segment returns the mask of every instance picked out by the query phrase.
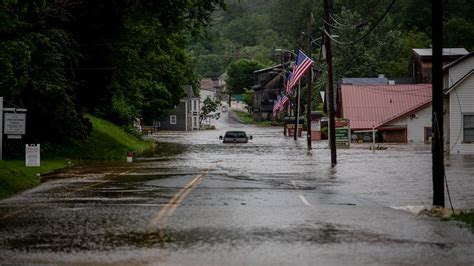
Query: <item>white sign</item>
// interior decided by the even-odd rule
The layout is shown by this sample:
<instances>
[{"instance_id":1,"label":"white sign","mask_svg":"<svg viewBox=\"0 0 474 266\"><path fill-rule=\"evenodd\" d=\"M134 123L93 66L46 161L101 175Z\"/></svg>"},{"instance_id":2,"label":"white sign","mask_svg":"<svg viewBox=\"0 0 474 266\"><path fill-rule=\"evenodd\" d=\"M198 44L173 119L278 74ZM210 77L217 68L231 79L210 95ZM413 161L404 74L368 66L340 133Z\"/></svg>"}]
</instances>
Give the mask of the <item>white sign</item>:
<instances>
[{"instance_id":1,"label":"white sign","mask_svg":"<svg viewBox=\"0 0 474 266\"><path fill-rule=\"evenodd\" d=\"M318 121L311 121L311 130L314 131L321 131L321 124L320 120L316 120Z\"/></svg>"},{"instance_id":2,"label":"white sign","mask_svg":"<svg viewBox=\"0 0 474 266\"><path fill-rule=\"evenodd\" d=\"M4 134L11 135L23 135L25 134L26 114L24 113L5 113L4 116L5 120L4 121Z\"/></svg>"},{"instance_id":3,"label":"white sign","mask_svg":"<svg viewBox=\"0 0 474 266\"><path fill-rule=\"evenodd\" d=\"M30 145L26 144L25 153L25 161L26 167L36 166L40 166L40 144L32 144Z\"/></svg>"}]
</instances>

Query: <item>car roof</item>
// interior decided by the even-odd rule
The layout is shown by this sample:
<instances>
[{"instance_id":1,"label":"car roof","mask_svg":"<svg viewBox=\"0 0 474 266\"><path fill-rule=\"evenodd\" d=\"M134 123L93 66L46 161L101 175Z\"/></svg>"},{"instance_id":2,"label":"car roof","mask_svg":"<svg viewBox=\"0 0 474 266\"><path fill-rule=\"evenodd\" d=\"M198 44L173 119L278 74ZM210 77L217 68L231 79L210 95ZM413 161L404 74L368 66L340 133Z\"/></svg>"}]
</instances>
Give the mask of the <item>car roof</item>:
<instances>
[{"instance_id":1,"label":"car roof","mask_svg":"<svg viewBox=\"0 0 474 266\"><path fill-rule=\"evenodd\" d=\"M226 133L245 133L245 131L226 131Z\"/></svg>"}]
</instances>

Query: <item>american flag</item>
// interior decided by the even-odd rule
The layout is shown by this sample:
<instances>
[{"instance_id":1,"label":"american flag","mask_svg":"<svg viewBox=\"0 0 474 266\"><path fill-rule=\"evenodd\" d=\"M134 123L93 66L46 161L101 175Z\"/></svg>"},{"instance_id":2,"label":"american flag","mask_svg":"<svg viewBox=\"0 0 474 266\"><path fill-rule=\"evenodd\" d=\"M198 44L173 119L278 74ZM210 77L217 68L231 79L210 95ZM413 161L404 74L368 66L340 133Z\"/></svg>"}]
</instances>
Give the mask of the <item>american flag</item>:
<instances>
[{"instance_id":1,"label":"american flag","mask_svg":"<svg viewBox=\"0 0 474 266\"><path fill-rule=\"evenodd\" d=\"M289 90L289 84L291 80L292 74L291 70L290 72L289 70L285 80L285 86L287 94L290 95L292 94L292 91Z\"/></svg>"},{"instance_id":2,"label":"american flag","mask_svg":"<svg viewBox=\"0 0 474 266\"><path fill-rule=\"evenodd\" d=\"M313 60L312 60L308 57L300 50L299 51L295 65L293 69L293 74L291 75L291 79L288 86L287 87L287 91L291 91L295 85L299 82L304 74L311 66L314 62Z\"/></svg>"},{"instance_id":3,"label":"american flag","mask_svg":"<svg viewBox=\"0 0 474 266\"><path fill-rule=\"evenodd\" d=\"M273 111L273 116L277 116L275 115L277 114L280 107L280 103L281 99L280 95L278 95L276 101L274 102Z\"/></svg>"},{"instance_id":4,"label":"american flag","mask_svg":"<svg viewBox=\"0 0 474 266\"><path fill-rule=\"evenodd\" d=\"M278 96L273 108L273 116L277 116L275 115L282 109L289 99L285 94L283 97Z\"/></svg>"}]
</instances>

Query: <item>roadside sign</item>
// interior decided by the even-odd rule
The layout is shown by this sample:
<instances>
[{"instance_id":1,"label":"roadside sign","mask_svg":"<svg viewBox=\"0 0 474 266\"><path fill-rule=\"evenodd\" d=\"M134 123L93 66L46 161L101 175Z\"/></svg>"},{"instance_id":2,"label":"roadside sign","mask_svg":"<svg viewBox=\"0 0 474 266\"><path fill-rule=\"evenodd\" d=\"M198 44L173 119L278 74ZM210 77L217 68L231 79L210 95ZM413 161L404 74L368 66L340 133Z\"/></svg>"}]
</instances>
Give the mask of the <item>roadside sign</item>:
<instances>
[{"instance_id":1,"label":"roadside sign","mask_svg":"<svg viewBox=\"0 0 474 266\"><path fill-rule=\"evenodd\" d=\"M39 167L40 165L40 144L26 144L25 151L25 163L26 167Z\"/></svg>"},{"instance_id":2,"label":"roadside sign","mask_svg":"<svg viewBox=\"0 0 474 266\"><path fill-rule=\"evenodd\" d=\"M26 118L26 114L24 113L5 113L4 116L4 134L11 135L24 135L25 133Z\"/></svg>"},{"instance_id":3,"label":"roadside sign","mask_svg":"<svg viewBox=\"0 0 474 266\"><path fill-rule=\"evenodd\" d=\"M350 124L348 119L336 119L335 124L335 130L336 146L340 147L341 148L349 148L350 146L351 139Z\"/></svg>"},{"instance_id":4,"label":"roadside sign","mask_svg":"<svg viewBox=\"0 0 474 266\"><path fill-rule=\"evenodd\" d=\"M21 139L22 137L22 135L7 135L7 139Z\"/></svg>"}]
</instances>

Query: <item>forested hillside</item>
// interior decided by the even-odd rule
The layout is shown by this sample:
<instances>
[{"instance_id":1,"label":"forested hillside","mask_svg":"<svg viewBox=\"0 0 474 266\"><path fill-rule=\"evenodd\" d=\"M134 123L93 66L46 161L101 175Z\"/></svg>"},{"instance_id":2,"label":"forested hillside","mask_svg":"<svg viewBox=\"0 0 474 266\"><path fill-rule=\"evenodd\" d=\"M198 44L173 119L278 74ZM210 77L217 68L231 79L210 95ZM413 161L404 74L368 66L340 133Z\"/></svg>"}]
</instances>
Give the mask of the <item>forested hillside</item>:
<instances>
[{"instance_id":1,"label":"forested hillside","mask_svg":"<svg viewBox=\"0 0 474 266\"><path fill-rule=\"evenodd\" d=\"M27 132L22 141L28 143L69 143L85 139L89 134L92 125L82 116L85 111L110 120L124 127L130 126L134 117L141 117L148 121L159 117L178 104L183 94L183 85L198 83L187 47L187 38L201 31L210 21L210 16L215 9L224 5L223 0L165 1L140 0L136 1L120 0L66 0L56 1L30 0L24 1L4 0L0 6L0 96L4 97L6 107L27 108ZM10 142L6 146L17 144L21 147L21 141Z\"/></svg>"},{"instance_id":2,"label":"forested hillside","mask_svg":"<svg viewBox=\"0 0 474 266\"><path fill-rule=\"evenodd\" d=\"M336 77L345 76L374 76L384 74L390 77L398 77L407 75L411 48L428 48L431 42L431 0L367 0L363 1L343 0L334 0L331 25L334 38L334 54ZM226 1L227 11L218 11L213 14L213 22L207 32L207 39L193 39L190 45L198 73L203 76L214 76L223 73L231 62L241 58L252 59L268 65L276 62L272 52L276 48L295 49L300 47L306 49L306 39L300 34L306 32L308 16L312 13L314 20L312 27L313 40L322 36L323 16L323 4L321 0L275 0L271 1L249 0ZM470 51L474 50L474 2L469 0L446 0L444 15L444 47L463 47ZM319 47L316 40L312 53L314 58L319 58Z\"/></svg>"}]
</instances>

